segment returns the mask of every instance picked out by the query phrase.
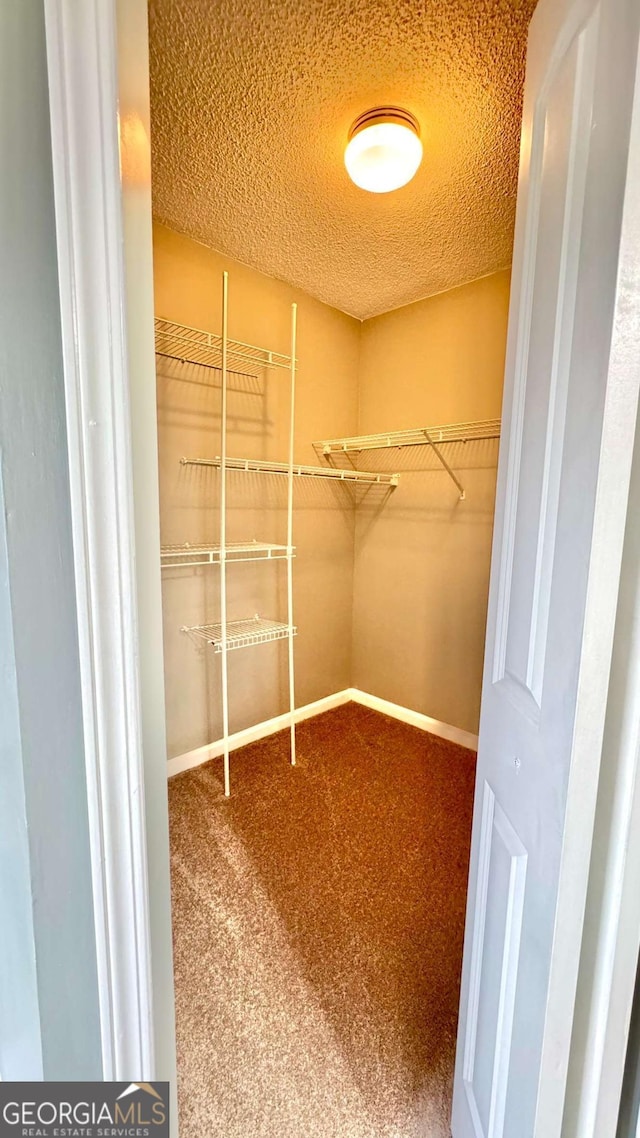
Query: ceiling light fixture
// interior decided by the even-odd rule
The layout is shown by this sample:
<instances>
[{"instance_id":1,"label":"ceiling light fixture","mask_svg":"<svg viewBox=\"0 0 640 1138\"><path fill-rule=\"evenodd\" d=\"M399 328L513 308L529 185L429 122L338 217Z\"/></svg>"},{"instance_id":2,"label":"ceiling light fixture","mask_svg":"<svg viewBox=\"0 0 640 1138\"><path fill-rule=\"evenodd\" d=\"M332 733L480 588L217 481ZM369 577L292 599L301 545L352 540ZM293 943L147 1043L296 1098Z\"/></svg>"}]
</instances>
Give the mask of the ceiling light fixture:
<instances>
[{"instance_id":1,"label":"ceiling light fixture","mask_svg":"<svg viewBox=\"0 0 640 1138\"><path fill-rule=\"evenodd\" d=\"M350 177L357 186L372 193L386 193L402 187L412 179L420 166L423 152L418 121L409 111L395 107L379 107L368 111L358 117L351 128L345 154L345 166Z\"/></svg>"}]
</instances>

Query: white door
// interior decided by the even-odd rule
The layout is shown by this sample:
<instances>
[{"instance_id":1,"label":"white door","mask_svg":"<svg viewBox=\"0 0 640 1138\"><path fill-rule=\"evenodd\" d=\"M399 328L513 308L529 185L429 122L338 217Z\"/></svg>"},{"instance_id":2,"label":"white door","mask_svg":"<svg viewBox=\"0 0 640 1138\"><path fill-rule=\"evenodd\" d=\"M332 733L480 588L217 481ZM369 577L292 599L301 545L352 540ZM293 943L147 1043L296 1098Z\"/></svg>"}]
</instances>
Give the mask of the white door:
<instances>
[{"instance_id":1,"label":"white door","mask_svg":"<svg viewBox=\"0 0 640 1138\"><path fill-rule=\"evenodd\" d=\"M622 334L629 294L618 277L627 177L627 166L639 40L640 2L633 0L540 0L530 30L503 424L489 610L452 1127L455 1138L557 1138L560 1130L618 581L640 365L629 367L619 361L615 345Z\"/></svg>"}]
</instances>

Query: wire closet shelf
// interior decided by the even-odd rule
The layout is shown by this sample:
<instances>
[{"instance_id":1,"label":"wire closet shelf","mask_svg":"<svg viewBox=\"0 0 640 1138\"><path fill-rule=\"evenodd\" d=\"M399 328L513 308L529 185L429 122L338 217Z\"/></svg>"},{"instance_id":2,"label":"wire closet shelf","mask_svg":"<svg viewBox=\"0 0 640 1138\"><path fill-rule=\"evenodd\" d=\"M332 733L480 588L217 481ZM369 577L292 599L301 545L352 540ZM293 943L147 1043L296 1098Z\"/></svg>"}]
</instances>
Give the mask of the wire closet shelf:
<instances>
[{"instance_id":1,"label":"wire closet shelf","mask_svg":"<svg viewBox=\"0 0 640 1138\"><path fill-rule=\"evenodd\" d=\"M324 457L330 465L337 455L358 455L366 451L377 451L407 447L428 446L434 454L458 491L460 501L465 500L465 490L441 448L451 444L465 444L469 442L500 439L500 419L486 420L415 428L390 432L317 441L312 444L318 455Z\"/></svg>"},{"instance_id":2,"label":"wire closet shelf","mask_svg":"<svg viewBox=\"0 0 640 1138\"><path fill-rule=\"evenodd\" d=\"M399 476L395 474L361 471L349 468L338 468L299 464L293 464L292 468L285 462L228 457L224 461L227 470L276 474L297 477L311 477L352 483L356 482L372 485L376 484L394 487L399 484ZM220 468L223 461L220 455L213 458L192 458L184 457L180 460L183 465L191 465Z\"/></svg>"},{"instance_id":3,"label":"wire closet shelf","mask_svg":"<svg viewBox=\"0 0 640 1138\"><path fill-rule=\"evenodd\" d=\"M155 353L176 360L181 363L199 365L222 371L223 367L223 354L225 354L224 366L230 371L237 369L256 377L265 369L281 369L289 372L291 368L291 356L208 332L157 317L154 322L155 328Z\"/></svg>"},{"instance_id":4,"label":"wire closet shelf","mask_svg":"<svg viewBox=\"0 0 640 1138\"><path fill-rule=\"evenodd\" d=\"M500 439L501 419L488 420L422 427L390 432L317 441L312 444L319 455L327 456L338 453L360 453L364 451L423 445L462 443L479 440Z\"/></svg>"},{"instance_id":5,"label":"wire closet shelf","mask_svg":"<svg viewBox=\"0 0 640 1138\"><path fill-rule=\"evenodd\" d=\"M212 645L217 654L238 649L289 638L297 634L297 628L289 624L266 619L256 615L254 618L226 622L226 634L223 634L223 626L221 622L188 627L184 625L181 630L207 642Z\"/></svg>"},{"instance_id":6,"label":"wire closet shelf","mask_svg":"<svg viewBox=\"0 0 640 1138\"><path fill-rule=\"evenodd\" d=\"M219 564L223 555L222 547L218 544L204 545L193 545L188 543L161 546L161 563L164 568L172 568ZM227 543L224 552L224 556L227 562L246 562L265 561L286 559L290 555L295 557L295 548L290 549L285 545L262 542L255 540L245 542Z\"/></svg>"},{"instance_id":7,"label":"wire closet shelf","mask_svg":"<svg viewBox=\"0 0 640 1138\"><path fill-rule=\"evenodd\" d=\"M293 589L292 568L295 551L293 543L293 456L295 411L297 304L291 306L291 350L289 355L231 339L228 334L229 291L228 272L222 273L222 330L220 335L159 318L155 320L155 353L184 363L213 368L221 373L220 389L221 453L215 460L183 459L183 465L218 465L220 473L219 541L215 543L164 545L161 549L161 563L164 568L194 565L219 565L220 622L181 627L182 632L210 644L221 657L221 685L224 794L230 796L229 685L227 658L230 651L280 640L288 641L288 670L291 764L296 762L294 659L293 641L298 632L293 620ZM287 530L286 545L257 541L227 542L228 470L237 468L237 461L227 456L228 378L234 371L257 377L273 369L287 372L290 393L288 462L274 465L287 476ZM230 562L285 560L287 576L287 618L285 622L270 620L257 616L229 621L227 609L227 568Z\"/></svg>"}]
</instances>

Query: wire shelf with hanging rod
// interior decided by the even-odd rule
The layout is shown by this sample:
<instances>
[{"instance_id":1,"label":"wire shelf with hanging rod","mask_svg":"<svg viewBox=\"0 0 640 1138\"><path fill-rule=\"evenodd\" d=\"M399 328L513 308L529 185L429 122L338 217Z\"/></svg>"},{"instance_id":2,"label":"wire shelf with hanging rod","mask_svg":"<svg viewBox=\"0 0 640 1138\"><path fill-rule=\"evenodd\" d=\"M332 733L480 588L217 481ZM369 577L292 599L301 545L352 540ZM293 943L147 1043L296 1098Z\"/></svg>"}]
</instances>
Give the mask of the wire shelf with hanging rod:
<instances>
[{"instance_id":1,"label":"wire shelf with hanging rod","mask_svg":"<svg viewBox=\"0 0 640 1138\"><path fill-rule=\"evenodd\" d=\"M338 453L359 453L366 450L374 450L408 446L441 444L491 439L499 439L501 423L498 419L425 427L366 435L317 441L312 444L318 454L326 456Z\"/></svg>"},{"instance_id":2,"label":"wire shelf with hanging rod","mask_svg":"<svg viewBox=\"0 0 640 1138\"><path fill-rule=\"evenodd\" d=\"M399 478L398 474L355 470L351 468L322 467L294 463L291 471L288 463L275 461L226 457L225 466L227 470L288 475L296 477L318 478L351 483L377 484L392 487L398 486ZM180 460L183 465L190 465L220 468L223 460L217 456L213 458L192 458L184 457Z\"/></svg>"},{"instance_id":3,"label":"wire shelf with hanging rod","mask_svg":"<svg viewBox=\"0 0 640 1138\"><path fill-rule=\"evenodd\" d=\"M373 434L317 441L313 443L316 453L331 463L339 456L351 457L369 451L378 451L420 446L429 447L458 489L460 500L466 498L464 489L441 448L451 444L464 444L476 441L495 440L500 438L501 421L496 419L430 426ZM332 465L331 469L344 469Z\"/></svg>"}]
</instances>

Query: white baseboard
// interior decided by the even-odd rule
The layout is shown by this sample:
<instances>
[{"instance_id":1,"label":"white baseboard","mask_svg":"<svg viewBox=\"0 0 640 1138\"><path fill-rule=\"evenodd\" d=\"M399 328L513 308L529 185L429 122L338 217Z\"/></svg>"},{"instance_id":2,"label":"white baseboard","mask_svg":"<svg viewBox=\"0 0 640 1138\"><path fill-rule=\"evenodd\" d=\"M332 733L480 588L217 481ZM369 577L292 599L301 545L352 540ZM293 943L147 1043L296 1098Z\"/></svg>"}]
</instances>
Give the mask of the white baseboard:
<instances>
[{"instance_id":1,"label":"white baseboard","mask_svg":"<svg viewBox=\"0 0 640 1138\"><path fill-rule=\"evenodd\" d=\"M356 688L350 688L349 693L350 700L442 738L460 745L474 751L478 749L478 736L464 730L401 706L376 696L371 695Z\"/></svg>"},{"instance_id":2,"label":"white baseboard","mask_svg":"<svg viewBox=\"0 0 640 1138\"><path fill-rule=\"evenodd\" d=\"M354 688L349 688L296 709L294 716L296 723L300 722L347 703L354 702L477 752L478 737L468 732ZM234 750L290 727L290 713L286 713L233 734L229 739L230 750ZM171 777L222 755L223 745L221 739L209 744L167 760L167 776Z\"/></svg>"},{"instance_id":3,"label":"white baseboard","mask_svg":"<svg viewBox=\"0 0 640 1138\"><path fill-rule=\"evenodd\" d=\"M229 738L229 749L234 750L290 727L291 720L290 713L288 712L233 734ZM223 754L223 743L221 739L167 760L167 773L170 777L197 766ZM351 701L351 689L346 689L296 709L294 717L296 723L301 722Z\"/></svg>"}]
</instances>

